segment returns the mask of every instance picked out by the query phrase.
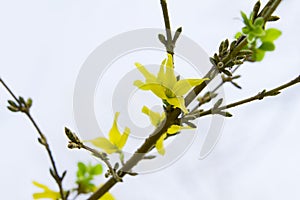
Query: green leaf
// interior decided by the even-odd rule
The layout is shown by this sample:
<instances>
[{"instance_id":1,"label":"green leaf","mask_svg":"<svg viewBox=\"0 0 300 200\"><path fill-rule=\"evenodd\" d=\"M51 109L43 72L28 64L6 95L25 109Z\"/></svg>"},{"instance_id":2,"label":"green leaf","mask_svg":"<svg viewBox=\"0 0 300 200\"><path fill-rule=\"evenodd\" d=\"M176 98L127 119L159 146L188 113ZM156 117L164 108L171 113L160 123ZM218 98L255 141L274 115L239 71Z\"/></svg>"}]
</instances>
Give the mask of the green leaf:
<instances>
[{"instance_id":1,"label":"green leaf","mask_svg":"<svg viewBox=\"0 0 300 200\"><path fill-rule=\"evenodd\" d=\"M236 39L240 38L243 34L240 32L239 32L235 34L235 39Z\"/></svg>"},{"instance_id":2,"label":"green leaf","mask_svg":"<svg viewBox=\"0 0 300 200\"><path fill-rule=\"evenodd\" d=\"M265 51L258 49L256 49L254 56L255 61L259 61L258 62L263 60L265 55Z\"/></svg>"},{"instance_id":3,"label":"green leaf","mask_svg":"<svg viewBox=\"0 0 300 200\"><path fill-rule=\"evenodd\" d=\"M256 36L260 36L260 37L265 35L265 31L260 27L258 27L254 29L250 32L252 33Z\"/></svg>"},{"instance_id":4,"label":"green leaf","mask_svg":"<svg viewBox=\"0 0 300 200\"><path fill-rule=\"evenodd\" d=\"M275 46L274 43L270 42L264 42L259 48L260 50L267 51L274 51L275 50Z\"/></svg>"},{"instance_id":5,"label":"green leaf","mask_svg":"<svg viewBox=\"0 0 300 200\"><path fill-rule=\"evenodd\" d=\"M264 24L264 19L261 17L260 17L256 19L254 23L254 26L258 27L262 27Z\"/></svg>"},{"instance_id":6,"label":"green leaf","mask_svg":"<svg viewBox=\"0 0 300 200\"><path fill-rule=\"evenodd\" d=\"M80 162L76 165L78 165L77 178L76 182L78 186L76 189L79 195L80 194L86 194L94 191L95 187L95 186L92 181L94 180L94 176L101 174L103 170L102 167L103 166L99 164L95 165L90 165L92 164L85 165L84 163Z\"/></svg>"},{"instance_id":7,"label":"green leaf","mask_svg":"<svg viewBox=\"0 0 300 200\"><path fill-rule=\"evenodd\" d=\"M77 177L80 178L78 177L83 177L87 171L87 168L85 164L81 162L78 162L77 167L78 165Z\"/></svg>"},{"instance_id":8,"label":"green leaf","mask_svg":"<svg viewBox=\"0 0 300 200\"><path fill-rule=\"evenodd\" d=\"M91 170L90 169L90 174L93 175L98 175L102 174L103 170L102 165L98 164L98 165L93 166Z\"/></svg>"},{"instance_id":9,"label":"green leaf","mask_svg":"<svg viewBox=\"0 0 300 200\"><path fill-rule=\"evenodd\" d=\"M254 20L253 21L254 17L254 13L252 11L250 14L249 20L252 27L253 24L252 23Z\"/></svg>"},{"instance_id":10,"label":"green leaf","mask_svg":"<svg viewBox=\"0 0 300 200\"><path fill-rule=\"evenodd\" d=\"M243 19L245 25L249 27L251 27L251 24L246 14L242 11L241 10L241 15Z\"/></svg>"},{"instance_id":11,"label":"green leaf","mask_svg":"<svg viewBox=\"0 0 300 200\"><path fill-rule=\"evenodd\" d=\"M255 42L255 35L251 33L247 35L247 40L250 44L254 42Z\"/></svg>"},{"instance_id":12,"label":"green leaf","mask_svg":"<svg viewBox=\"0 0 300 200\"><path fill-rule=\"evenodd\" d=\"M243 27L242 30L243 33L246 34L250 33L250 29L247 27Z\"/></svg>"},{"instance_id":13,"label":"green leaf","mask_svg":"<svg viewBox=\"0 0 300 200\"><path fill-rule=\"evenodd\" d=\"M281 36L282 32L279 30L275 28L269 28L271 29L267 29L265 32L267 33L262 37L260 38L262 42L272 42L279 38Z\"/></svg>"}]
</instances>

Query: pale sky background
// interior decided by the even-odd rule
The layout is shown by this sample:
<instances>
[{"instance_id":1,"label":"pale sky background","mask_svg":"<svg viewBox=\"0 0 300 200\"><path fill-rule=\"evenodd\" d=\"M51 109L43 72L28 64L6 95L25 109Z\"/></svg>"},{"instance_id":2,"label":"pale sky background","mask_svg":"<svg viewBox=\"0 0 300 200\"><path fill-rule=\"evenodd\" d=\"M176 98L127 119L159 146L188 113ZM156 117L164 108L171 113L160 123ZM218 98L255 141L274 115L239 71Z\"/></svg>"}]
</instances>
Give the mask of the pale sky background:
<instances>
[{"instance_id":1,"label":"pale sky background","mask_svg":"<svg viewBox=\"0 0 300 200\"><path fill-rule=\"evenodd\" d=\"M73 94L75 81L81 66L90 53L103 42L115 35L140 28L163 28L163 23L159 0L118 0L114 1L92 0L87 1L77 0L0 0L0 75L17 94L33 98L32 114L48 138L60 170L69 169L65 185L70 186L73 181L78 161L96 161L83 151L71 151L66 148L67 142L63 132L64 125L76 130L73 114ZM230 110L234 117L226 120L220 140L213 152L205 160L199 160L200 146L204 136L200 136L186 154L178 161L169 167L154 173L133 177L126 177L123 184L119 184L111 190L117 200L142 199L148 200L179 199L228 200L263 200L300 199L300 144L299 121L300 99L299 85L286 90L279 96ZM57 188L48 172L49 160L42 146L37 143L37 135L33 127L23 115L10 113L6 108L6 100L12 98L0 86L0 133L2 141L0 147L0 177L1 199L32 199L31 193L39 190L32 185L30 181L35 180L48 185L52 188ZM239 82L244 90L238 90L229 85L224 88L228 102L253 95L265 88L270 89L288 81L300 74L300 43L299 39L300 31L299 1L291 0L282 3L276 13L283 19L272 24L283 31L282 37L276 42L277 50L273 53L267 54L263 63L245 65L239 72L243 77ZM169 0L172 27L182 26L185 34L205 49L210 56L217 50L219 42L223 39L232 37L241 28L240 9L249 13L254 4L254 0L240 1L235 0L223 1L219 0L203 1L192 0L178 1ZM112 115L109 115L106 123L110 126ZM101 178L98 183L103 183L105 178Z\"/></svg>"}]
</instances>

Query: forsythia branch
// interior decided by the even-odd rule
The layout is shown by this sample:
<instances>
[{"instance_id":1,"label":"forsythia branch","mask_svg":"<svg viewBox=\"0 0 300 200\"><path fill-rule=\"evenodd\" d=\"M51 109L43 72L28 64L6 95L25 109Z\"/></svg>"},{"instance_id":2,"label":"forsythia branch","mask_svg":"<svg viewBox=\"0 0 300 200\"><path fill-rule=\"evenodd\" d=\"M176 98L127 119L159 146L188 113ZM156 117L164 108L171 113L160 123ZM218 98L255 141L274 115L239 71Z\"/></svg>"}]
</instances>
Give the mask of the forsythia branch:
<instances>
[{"instance_id":1,"label":"forsythia branch","mask_svg":"<svg viewBox=\"0 0 300 200\"><path fill-rule=\"evenodd\" d=\"M186 105L187 106L195 99L206 86L210 81L211 81L217 76L218 72L216 74L217 69L213 67L212 67L210 71L203 77L206 78L210 78L210 80L203 83L197 86L189 93L185 99ZM270 0L262 10L258 16L265 18L263 19L268 19L276 9L278 7L282 0ZM233 51L230 52L230 54L224 62L226 62L230 59L235 56L248 44L247 39L246 37L241 37L240 39L235 46L233 50Z\"/></svg>"},{"instance_id":2,"label":"forsythia branch","mask_svg":"<svg viewBox=\"0 0 300 200\"><path fill-rule=\"evenodd\" d=\"M130 171L136 164L144 158L145 154L149 152L156 142L178 118L181 113L181 109L177 108L167 114L169 115L166 118L150 136L146 139L144 143L136 152L125 164L118 172L118 174L121 178L126 175L126 171ZM175 44L169 43L172 39L171 29L166 0L160 0L164 16L166 32L167 34L167 41L163 36L159 36L160 41L166 46L166 51L172 55L174 54L174 50ZM206 86L206 85L216 77L219 72L219 69L213 66L209 72L203 77L211 79L197 86L186 96L185 101L186 106L188 106ZM112 188L117 182L114 178L110 178L107 182L94 193L88 200L97 200ZM282 0L270 0L266 7L261 11L264 11L260 13L264 18L269 18ZM235 57L247 44L247 39L242 37L240 41L238 41L229 55L224 61L224 63L228 62L230 59Z\"/></svg>"},{"instance_id":3,"label":"forsythia branch","mask_svg":"<svg viewBox=\"0 0 300 200\"><path fill-rule=\"evenodd\" d=\"M55 180L59 188L59 190L62 200L66 200L68 195L68 193L65 193L63 189L62 183L64 176L65 178L66 171L63 172L62 175L59 175L55 161L49 144L45 135L44 135L34 119L30 113L29 108L25 109L21 109L20 111L24 112L25 114L29 119L35 128L38 133L40 137L38 141L44 146L46 150L52 166L53 170L51 169L50 168L50 172L52 176ZM20 102L20 98L18 99L4 81L0 78L0 82L9 93L19 105L20 109L22 106L22 102Z\"/></svg>"},{"instance_id":4,"label":"forsythia branch","mask_svg":"<svg viewBox=\"0 0 300 200\"><path fill-rule=\"evenodd\" d=\"M216 114L221 111L224 110L238 106L257 100L261 100L267 97L279 95L282 90L292 86L296 84L300 83L300 76L298 76L298 77L287 83L268 91L264 90L256 95L253 96L227 105L220 107L217 109L212 109L205 111L199 111L199 112L194 114L194 116L198 118L204 116L212 114Z\"/></svg>"}]
</instances>

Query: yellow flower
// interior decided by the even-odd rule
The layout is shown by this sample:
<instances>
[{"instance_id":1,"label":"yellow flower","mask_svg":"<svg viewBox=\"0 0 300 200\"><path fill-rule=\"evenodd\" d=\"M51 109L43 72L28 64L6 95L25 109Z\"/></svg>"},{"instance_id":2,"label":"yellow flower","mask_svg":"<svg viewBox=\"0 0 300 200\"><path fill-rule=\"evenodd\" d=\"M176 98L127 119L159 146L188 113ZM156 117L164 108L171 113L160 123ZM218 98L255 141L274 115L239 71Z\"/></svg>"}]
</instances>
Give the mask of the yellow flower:
<instances>
[{"instance_id":1,"label":"yellow flower","mask_svg":"<svg viewBox=\"0 0 300 200\"><path fill-rule=\"evenodd\" d=\"M148 107L144 106L143 105L142 112L147 115L148 115L152 125L156 127L158 127L158 125L162 122L165 117L165 113L164 112L161 114L157 112L155 112L149 109Z\"/></svg>"},{"instance_id":2,"label":"yellow flower","mask_svg":"<svg viewBox=\"0 0 300 200\"><path fill-rule=\"evenodd\" d=\"M178 125L173 125L166 130L168 131L164 133L159 139L156 143L155 146L159 154L163 155L165 154L164 143L163 145L164 140L168 137L166 136L169 135L175 134L179 132L183 129L190 129L192 128L187 126L185 127ZM160 123L164 120L165 116L165 113L161 114L157 112L155 112L149 109L149 108L145 106L142 108L142 112L147 115L148 115L151 122L153 126L158 127Z\"/></svg>"},{"instance_id":3,"label":"yellow flower","mask_svg":"<svg viewBox=\"0 0 300 200\"><path fill-rule=\"evenodd\" d=\"M89 143L90 141L93 145L102 149L107 153L109 154L116 153L120 153L126 142L130 133L130 129L126 127L123 133L124 134L121 134L118 128L117 123L118 118L120 113L118 111L115 115L113 124L111 129L110 130L108 139L104 137L99 137L92 140L88 140Z\"/></svg>"},{"instance_id":4,"label":"yellow flower","mask_svg":"<svg viewBox=\"0 0 300 200\"><path fill-rule=\"evenodd\" d=\"M35 193L33 194L33 198L34 200L39 199L49 199L56 200L61 198L60 193L52 190L50 189L46 186L42 184L35 181L33 181L33 183L35 186L40 188L44 190L43 192Z\"/></svg>"},{"instance_id":5,"label":"yellow flower","mask_svg":"<svg viewBox=\"0 0 300 200\"><path fill-rule=\"evenodd\" d=\"M114 200L116 199L112 196L113 195L108 192L104 194L99 200Z\"/></svg>"},{"instance_id":6,"label":"yellow flower","mask_svg":"<svg viewBox=\"0 0 300 200\"><path fill-rule=\"evenodd\" d=\"M203 82L209 79L206 78L204 79L187 79L177 80L174 70L173 61L172 55L168 54L168 58L163 61L157 76L154 75L147 70L143 65L139 63L135 63L138 70L142 73L145 78L145 83L137 79L133 84L142 90L149 90L153 92L156 96L168 102L169 104L181 109L185 113L189 112L188 111L185 105L184 97L183 96L192 89L192 87L199 85Z\"/></svg>"}]
</instances>

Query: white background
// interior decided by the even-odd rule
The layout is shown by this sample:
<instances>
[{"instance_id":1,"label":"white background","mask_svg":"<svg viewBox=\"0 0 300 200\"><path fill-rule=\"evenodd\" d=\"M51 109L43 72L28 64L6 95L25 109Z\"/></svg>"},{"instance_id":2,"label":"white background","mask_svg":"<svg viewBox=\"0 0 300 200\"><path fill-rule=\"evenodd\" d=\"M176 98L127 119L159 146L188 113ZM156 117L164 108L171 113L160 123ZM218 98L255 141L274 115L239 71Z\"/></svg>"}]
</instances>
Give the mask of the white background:
<instances>
[{"instance_id":1,"label":"white background","mask_svg":"<svg viewBox=\"0 0 300 200\"><path fill-rule=\"evenodd\" d=\"M75 81L82 64L91 52L101 43L115 35L138 28L163 28L163 23L159 0L118 0L114 1L92 0L88 1L76 0L0 0L0 75L18 95L34 98L32 113L48 137L60 170L69 169L65 185L72 186L77 161L95 161L86 153L79 151L71 151L66 148L67 142L63 132L64 125L76 129L73 117L72 100ZM170 167L153 174L125 178L125 183L119 184L111 191L117 199L154 199L158 200L169 199L242 200L259 200L300 199L300 155L299 117L300 105L299 85L283 91L280 96L240 107L231 111L234 117L226 120L221 139L211 155L203 160L199 160L200 143L195 143L185 156ZM31 193L39 190L30 183L33 179L46 184L53 188L57 188L48 172L49 162L45 152L37 142L36 132L25 116L10 113L6 108L6 100L11 98L1 87L0 92L0 135L1 139L0 152L1 163L0 168L0 177L1 199L32 199ZM299 39L300 30L299 1L291 0L282 3L276 13L281 16L281 20L271 25L283 30L283 35L276 43L277 51L267 55L263 63L247 64L238 72L244 76L239 82L244 90L238 90L229 85L225 87L228 102L253 95L265 88L273 88L297 76L300 72ZM210 55L216 51L220 40L227 38L232 38L242 25L239 12L243 10L249 13L255 1L225 1L217 0L205 1L187 0L185 1L169 1L171 20L173 27L183 26L184 34L191 38L204 48ZM111 123L111 114L107 123ZM99 183L105 181L102 177Z\"/></svg>"}]
</instances>

